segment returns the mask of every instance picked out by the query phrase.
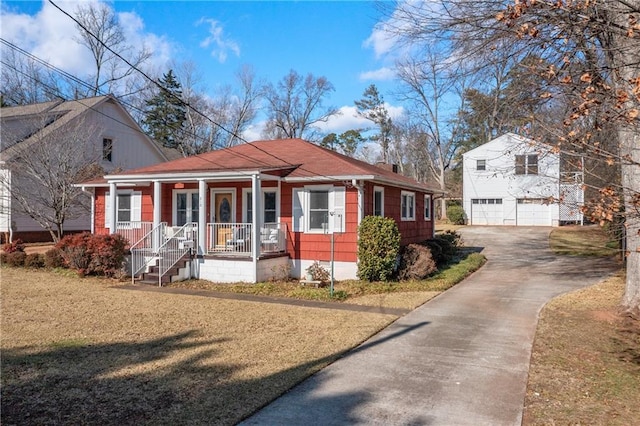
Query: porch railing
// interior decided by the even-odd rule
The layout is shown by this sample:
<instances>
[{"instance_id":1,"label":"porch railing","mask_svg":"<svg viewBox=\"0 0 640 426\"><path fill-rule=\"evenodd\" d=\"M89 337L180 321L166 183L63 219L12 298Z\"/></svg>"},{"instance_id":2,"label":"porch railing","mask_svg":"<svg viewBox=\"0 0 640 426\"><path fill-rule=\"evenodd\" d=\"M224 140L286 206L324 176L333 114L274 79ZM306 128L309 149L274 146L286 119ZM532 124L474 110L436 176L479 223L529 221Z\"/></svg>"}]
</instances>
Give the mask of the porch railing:
<instances>
[{"instance_id":1,"label":"porch railing","mask_svg":"<svg viewBox=\"0 0 640 426\"><path fill-rule=\"evenodd\" d=\"M158 248L163 240L167 223L163 222L154 227L135 243L130 245L131 261L131 272L132 284L134 283L135 277L153 261L158 258L157 246Z\"/></svg>"},{"instance_id":2,"label":"porch railing","mask_svg":"<svg viewBox=\"0 0 640 426\"><path fill-rule=\"evenodd\" d=\"M286 238L287 232L286 224L278 223L264 223L260 231L261 253L275 253L284 252L286 249Z\"/></svg>"},{"instance_id":3,"label":"porch railing","mask_svg":"<svg viewBox=\"0 0 640 426\"><path fill-rule=\"evenodd\" d=\"M167 227L165 234L166 238L163 244L158 248L159 260L158 283L162 287L162 277L187 254L193 249L197 249L197 232L198 224L195 222L190 222L179 228L175 227Z\"/></svg>"},{"instance_id":4,"label":"porch railing","mask_svg":"<svg viewBox=\"0 0 640 426\"><path fill-rule=\"evenodd\" d=\"M207 253L225 253L243 255L251 255L252 249L251 243L252 231L252 223L207 223Z\"/></svg>"},{"instance_id":5,"label":"porch railing","mask_svg":"<svg viewBox=\"0 0 640 426\"><path fill-rule=\"evenodd\" d=\"M252 223L207 223L207 236L206 249L208 254L223 253L232 255L251 256L252 252ZM262 225L259 234L261 253L276 253L286 251L286 225L278 223L267 223Z\"/></svg>"},{"instance_id":6,"label":"porch railing","mask_svg":"<svg viewBox=\"0 0 640 426\"><path fill-rule=\"evenodd\" d=\"M129 246L133 246L146 236L153 228L153 222L148 222L136 221L132 222L118 221L116 224L116 232L126 238L129 243Z\"/></svg>"}]
</instances>

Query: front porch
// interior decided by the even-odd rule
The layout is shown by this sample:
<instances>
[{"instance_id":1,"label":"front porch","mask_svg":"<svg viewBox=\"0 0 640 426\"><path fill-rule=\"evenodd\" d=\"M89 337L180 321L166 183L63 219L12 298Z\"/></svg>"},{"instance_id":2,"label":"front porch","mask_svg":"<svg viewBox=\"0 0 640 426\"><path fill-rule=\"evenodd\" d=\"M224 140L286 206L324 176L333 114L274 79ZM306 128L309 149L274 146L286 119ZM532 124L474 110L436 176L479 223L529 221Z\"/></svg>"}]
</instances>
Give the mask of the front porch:
<instances>
[{"instance_id":1,"label":"front porch","mask_svg":"<svg viewBox=\"0 0 640 426\"><path fill-rule=\"evenodd\" d=\"M116 222L115 233L122 235L129 242L130 260L130 271L133 283L137 277L149 283L151 275L159 286L167 282L192 278L208 279L215 282L258 281L270 278L268 271L275 268L283 269L282 260L274 262L275 258L283 257L288 262L286 250L286 224L266 223L260 227L257 244L253 244L254 233L252 223L207 223L204 244L199 242L199 227L197 222L191 222L181 226L170 226L163 222L155 226L150 222L122 222Z\"/></svg>"}]
</instances>

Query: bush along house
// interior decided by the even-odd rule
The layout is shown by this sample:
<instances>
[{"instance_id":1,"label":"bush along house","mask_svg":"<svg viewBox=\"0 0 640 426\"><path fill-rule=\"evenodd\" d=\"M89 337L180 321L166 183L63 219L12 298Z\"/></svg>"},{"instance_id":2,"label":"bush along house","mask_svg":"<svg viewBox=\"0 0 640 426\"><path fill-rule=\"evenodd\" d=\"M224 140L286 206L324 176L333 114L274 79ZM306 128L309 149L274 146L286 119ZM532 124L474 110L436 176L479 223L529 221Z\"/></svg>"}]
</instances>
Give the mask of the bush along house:
<instances>
[{"instance_id":1,"label":"bush along house","mask_svg":"<svg viewBox=\"0 0 640 426\"><path fill-rule=\"evenodd\" d=\"M127 238L130 246L132 276L161 283L192 277L218 282L258 282L288 276L296 278L304 277L306 268L316 261L326 264L333 258L334 279L357 279L357 228L363 217L374 214L396 219L402 238L401 245L424 241L434 236L434 224L432 218L434 190L423 184L395 172L393 167L371 165L300 139L285 139L255 142L115 174L106 175L103 179L86 182L80 185L94 194L92 216L95 233L119 233Z\"/></svg>"}]
</instances>

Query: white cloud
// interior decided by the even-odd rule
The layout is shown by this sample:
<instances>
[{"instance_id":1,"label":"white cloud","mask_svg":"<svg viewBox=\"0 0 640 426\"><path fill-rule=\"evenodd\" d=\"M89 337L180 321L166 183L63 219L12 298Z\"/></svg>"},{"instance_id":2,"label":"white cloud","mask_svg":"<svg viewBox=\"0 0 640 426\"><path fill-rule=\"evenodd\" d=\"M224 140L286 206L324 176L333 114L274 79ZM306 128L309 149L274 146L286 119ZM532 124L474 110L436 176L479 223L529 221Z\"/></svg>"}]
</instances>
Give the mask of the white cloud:
<instances>
[{"instance_id":1,"label":"white cloud","mask_svg":"<svg viewBox=\"0 0 640 426\"><path fill-rule=\"evenodd\" d=\"M396 39L390 32L386 30L387 24L383 22L376 24L370 36L364 41L363 46L366 48L373 48L377 60L378 59L382 58L392 51L392 50L396 44Z\"/></svg>"},{"instance_id":2,"label":"white cloud","mask_svg":"<svg viewBox=\"0 0 640 426\"><path fill-rule=\"evenodd\" d=\"M368 71L360 73L359 78L362 81L389 81L395 79L395 73L393 69L388 67L383 67L376 70Z\"/></svg>"},{"instance_id":3,"label":"white cloud","mask_svg":"<svg viewBox=\"0 0 640 426\"><path fill-rule=\"evenodd\" d=\"M324 133L333 133L340 134L348 130L357 129L367 129L375 126L371 121L358 115L357 110L355 106L344 106L339 109L340 115L333 116L325 123L318 123L316 126ZM389 114L392 119L398 118L404 114L404 108L400 106L395 106L385 103L385 106Z\"/></svg>"},{"instance_id":4,"label":"white cloud","mask_svg":"<svg viewBox=\"0 0 640 426\"><path fill-rule=\"evenodd\" d=\"M224 30L218 21L211 19L203 18L197 22L197 25L206 24L208 25L209 36L200 42L200 47L207 48L213 47L211 51L211 56L217 59L220 63L224 63L226 61L229 51L233 53L237 56L240 56L240 48L237 42L224 36Z\"/></svg>"}]
</instances>

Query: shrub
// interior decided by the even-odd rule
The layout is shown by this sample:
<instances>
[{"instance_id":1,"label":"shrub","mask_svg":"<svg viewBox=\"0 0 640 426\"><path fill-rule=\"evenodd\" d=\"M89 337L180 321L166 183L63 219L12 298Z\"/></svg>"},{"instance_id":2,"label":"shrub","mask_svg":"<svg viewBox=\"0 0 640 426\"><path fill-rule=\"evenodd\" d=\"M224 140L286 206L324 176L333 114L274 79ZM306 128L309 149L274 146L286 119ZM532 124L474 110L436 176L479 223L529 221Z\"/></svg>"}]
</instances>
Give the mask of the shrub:
<instances>
[{"instance_id":1,"label":"shrub","mask_svg":"<svg viewBox=\"0 0 640 426\"><path fill-rule=\"evenodd\" d=\"M24 266L30 268L40 268L44 267L44 257L42 254L38 253L30 253L32 254L27 254L24 261Z\"/></svg>"},{"instance_id":2,"label":"shrub","mask_svg":"<svg viewBox=\"0 0 640 426\"><path fill-rule=\"evenodd\" d=\"M358 244L358 277L363 280L374 281L380 280L384 281L392 277L395 268L400 246L400 234L396 222L392 218L388 218L376 216L368 216L363 219L358 228L359 237Z\"/></svg>"},{"instance_id":3,"label":"shrub","mask_svg":"<svg viewBox=\"0 0 640 426\"><path fill-rule=\"evenodd\" d=\"M79 275L83 275L94 274L99 275L114 276L121 270L125 254L125 249L126 241L121 235L93 235L89 233L82 233L65 236L56 246L60 251L65 265L77 271Z\"/></svg>"},{"instance_id":4,"label":"shrub","mask_svg":"<svg viewBox=\"0 0 640 426\"><path fill-rule=\"evenodd\" d=\"M307 274L310 274L313 280L317 281L326 282L330 280L330 273L317 261L315 261L305 270Z\"/></svg>"},{"instance_id":5,"label":"shrub","mask_svg":"<svg viewBox=\"0 0 640 426\"><path fill-rule=\"evenodd\" d=\"M48 268L57 268L65 266L65 263L60 249L54 247L44 253L44 266Z\"/></svg>"},{"instance_id":6,"label":"shrub","mask_svg":"<svg viewBox=\"0 0 640 426\"><path fill-rule=\"evenodd\" d=\"M466 219L464 211L462 207L458 205L450 205L447 210L447 217L449 221L453 224L459 225L463 225L466 223Z\"/></svg>"},{"instance_id":7,"label":"shrub","mask_svg":"<svg viewBox=\"0 0 640 426\"><path fill-rule=\"evenodd\" d=\"M419 244L410 244L403 248L402 251L400 265L398 273L398 277L403 280L412 279L423 279L437 271L436 263L432 257L431 250L427 246Z\"/></svg>"},{"instance_id":8,"label":"shrub","mask_svg":"<svg viewBox=\"0 0 640 426\"><path fill-rule=\"evenodd\" d=\"M433 259L437 265L441 265L446 263L446 257L442 247L441 242L435 239L427 240L421 244L429 248Z\"/></svg>"},{"instance_id":9,"label":"shrub","mask_svg":"<svg viewBox=\"0 0 640 426\"><path fill-rule=\"evenodd\" d=\"M3 249L5 253L24 252L25 247L24 244L21 239L17 239L13 241L14 242L4 244Z\"/></svg>"},{"instance_id":10,"label":"shrub","mask_svg":"<svg viewBox=\"0 0 640 426\"><path fill-rule=\"evenodd\" d=\"M17 267L21 267L24 266L26 257L27 257L26 253L23 251L15 251L10 253L6 253L6 263L11 266Z\"/></svg>"}]
</instances>

